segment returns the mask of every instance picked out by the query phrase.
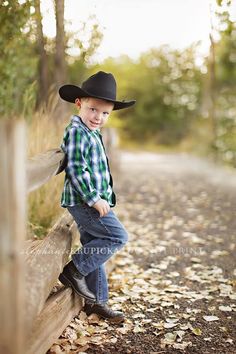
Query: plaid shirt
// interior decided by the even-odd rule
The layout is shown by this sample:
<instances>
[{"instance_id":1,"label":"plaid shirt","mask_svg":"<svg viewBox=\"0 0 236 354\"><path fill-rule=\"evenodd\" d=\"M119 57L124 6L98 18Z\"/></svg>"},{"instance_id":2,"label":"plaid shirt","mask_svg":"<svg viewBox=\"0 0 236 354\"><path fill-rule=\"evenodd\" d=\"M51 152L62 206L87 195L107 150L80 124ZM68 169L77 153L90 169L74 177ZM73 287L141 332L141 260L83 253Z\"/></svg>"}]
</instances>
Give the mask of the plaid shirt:
<instances>
[{"instance_id":1,"label":"plaid shirt","mask_svg":"<svg viewBox=\"0 0 236 354\"><path fill-rule=\"evenodd\" d=\"M112 178L110 172L108 160L105 151L100 132L97 130L92 131L86 126L78 116L74 115L71 120L71 123L66 127L61 148L67 156L68 160L67 166L65 172L64 188L62 193L61 202L62 207L72 206L85 203L91 206L101 198L106 200L110 206L115 206L115 195L112 189Z\"/></svg>"}]
</instances>

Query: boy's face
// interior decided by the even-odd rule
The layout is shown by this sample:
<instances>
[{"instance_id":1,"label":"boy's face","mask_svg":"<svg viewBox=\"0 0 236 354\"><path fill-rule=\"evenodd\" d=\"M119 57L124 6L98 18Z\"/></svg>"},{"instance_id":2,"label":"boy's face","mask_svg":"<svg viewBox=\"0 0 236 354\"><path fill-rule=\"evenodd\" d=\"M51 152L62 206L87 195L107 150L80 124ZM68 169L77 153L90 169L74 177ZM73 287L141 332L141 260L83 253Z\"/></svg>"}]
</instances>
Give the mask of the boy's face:
<instances>
[{"instance_id":1,"label":"boy's face","mask_svg":"<svg viewBox=\"0 0 236 354\"><path fill-rule=\"evenodd\" d=\"M75 102L75 103L80 109L80 116L84 124L91 130L95 130L101 127L106 123L109 116L113 109L114 105L114 104L101 99L93 98L80 98L82 99L77 98Z\"/></svg>"}]
</instances>

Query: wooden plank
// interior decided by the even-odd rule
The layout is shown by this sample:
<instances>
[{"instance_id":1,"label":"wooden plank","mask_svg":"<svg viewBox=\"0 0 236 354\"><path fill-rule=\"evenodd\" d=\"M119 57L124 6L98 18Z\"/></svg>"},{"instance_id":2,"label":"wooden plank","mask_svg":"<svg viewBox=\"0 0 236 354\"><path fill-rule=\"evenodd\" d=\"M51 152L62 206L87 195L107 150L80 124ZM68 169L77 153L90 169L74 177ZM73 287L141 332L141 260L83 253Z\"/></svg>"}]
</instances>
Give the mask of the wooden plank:
<instances>
[{"instance_id":1,"label":"wooden plank","mask_svg":"<svg viewBox=\"0 0 236 354\"><path fill-rule=\"evenodd\" d=\"M25 287L27 296L26 301L25 325L28 333L31 331L34 321L44 306L45 302L57 280L58 277L69 257L71 250L72 234L71 230L73 219L71 215L67 212L65 212L45 238L41 242L37 242L32 246L28 246L24 253L26 253L26 282Z\"/></svg>"},{"instance_id":2,"label":"wooden plank","mask_svg":"<svg viewBox=\"0 0 236 354\"><path fill-rule=\"evenodd\" d=\"M50 347L57 339L63 331L69 324L73 318L78 314L82 307L82 301L81 297L75 295L71 288L64 288L50 297L47 301L43 310L38 317L34 325L32 333L29 339L28 346L27 354L45 354Z\"/></svg>"},{"instance_id":3,"label":"wooden plank","mask_svg":"<svg viewBox=\"0 0 236 354\"><path fill-rule=\"evenodd\" d=\"M65 159L65 155L61 149L52 149L40 154L27 160L27 187L28 193L38 188L42 185L46 183L51 177L63 171L64 167Z\"/></svg>"},{"instance_id":4,"label":"wooden plank","mask_svg":"<svg viewBox=\"0 0 236 354\"><path fill-rule=\"evenodd\" d=\"M23 121L9 121L0 122L0 140L1 144L0 155L0 199L1 203L0 212L0 290L1 297L0 306L0 316L2 325L0 331L0 352L6 354L24 354L24 315L23 310L25 306L24 297L24 266L22 250L24 241L26 237L26 178L25 173L26 169L25 142L26 141L25 126Z\"/></svg>"},{"instance_id":5,"label":"wooden plank","mask_svg":"<svg viewBox=\"0 0 236 354\"><path fill-rule=\"evenodd\" d=\"M32 332L28 342L28 347L27 354L45 354L48 350L58 338L64 330L70 323L75 316L80 312L83 306L83 302L82 298L74 293L71 288L66 288L64 287L56 293L50 296L46 303L44 308L37 318L34 324ZM106 270L108 275L114 268L115 264L114 259L110 259L106 264Z\"/></svg>"}]
</instances>

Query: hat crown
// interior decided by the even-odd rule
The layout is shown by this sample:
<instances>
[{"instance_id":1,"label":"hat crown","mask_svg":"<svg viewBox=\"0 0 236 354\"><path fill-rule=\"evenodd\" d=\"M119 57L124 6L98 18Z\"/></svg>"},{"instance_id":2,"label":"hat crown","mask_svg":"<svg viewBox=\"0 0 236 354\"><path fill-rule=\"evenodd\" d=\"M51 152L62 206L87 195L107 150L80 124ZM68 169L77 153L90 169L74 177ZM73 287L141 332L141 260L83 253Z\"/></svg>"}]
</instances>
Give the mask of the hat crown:
<instances>
[{"instance_id":1,"label":"hat crown","mask_svg":"<svg viewBox=\"0 0 236 354\"><path fill-rule=\"evenodd\" d=\"M69 84L64 85L59 88L59 94L62 99L68 102L75 103L77 98L87 97L91 97L106 100L114 103L113 110L118 110L132 106L136 101L134 100L129 101L121 100L123 101L116 100L116 81L114 77L111 73L107 73L103 71L100 71L95 74L91 76L85 81L83 82L81 87Z\"/></svg>"},{"instance_id":2,"label":"hat crown","mask_svg":"<svg viewBox=\"0 0 236 354\"><path fill-rule=\"evenodd\" d=\"M83 83L81 87L84 90L88 93L89 93L93 96L98 96L102 97L107 98L110 100L116 100L116 82L114 76L110 73L106 73L102 71L100 71L95 74L91 76L85 81Z\"/></svg>"}]
</instances>

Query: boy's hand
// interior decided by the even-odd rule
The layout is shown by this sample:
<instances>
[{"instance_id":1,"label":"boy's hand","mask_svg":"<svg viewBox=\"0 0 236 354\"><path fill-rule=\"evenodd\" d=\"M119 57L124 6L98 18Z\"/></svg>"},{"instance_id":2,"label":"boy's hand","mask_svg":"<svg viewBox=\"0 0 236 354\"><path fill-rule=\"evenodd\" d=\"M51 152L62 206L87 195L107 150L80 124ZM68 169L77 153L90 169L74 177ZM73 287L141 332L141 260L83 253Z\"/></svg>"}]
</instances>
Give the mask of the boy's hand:
<instances>
[{"instance_id":1,"label":"boy's hand","mask_svg":"<svg viewBox=\"0 0 236 354\"><path fill-rule=\"evenodd\" d=\"M99 212L100 216L101 217L105 216L110 210L110 207L107 201L103 199L101 199L94 204L91 206L93 207Z\"/></svg>"}]
</instances>

